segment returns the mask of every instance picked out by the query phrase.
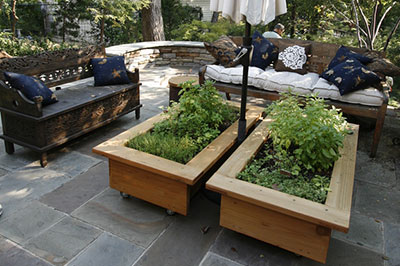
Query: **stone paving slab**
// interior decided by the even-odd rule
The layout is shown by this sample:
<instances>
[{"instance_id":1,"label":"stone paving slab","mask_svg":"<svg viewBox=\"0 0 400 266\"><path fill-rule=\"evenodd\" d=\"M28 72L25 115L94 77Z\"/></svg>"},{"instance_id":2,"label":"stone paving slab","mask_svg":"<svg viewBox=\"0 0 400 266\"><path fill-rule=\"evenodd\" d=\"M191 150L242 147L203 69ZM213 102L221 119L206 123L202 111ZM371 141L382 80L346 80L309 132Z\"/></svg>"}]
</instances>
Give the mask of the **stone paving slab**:
<instances>
[{"instance_id":1,"label":"stone paving slab","mask_svg":"<svg viewBox=\"0 0 400 266\"><path fill-rule=\"evenodd\" d=\"M43 195L55 189L71 179L63 173L40 167L24 167L17 170L13 171L6 175L0 177L0 200L4 211L3 216L7 216L27 205L27 204L33 200L39 199ZM2 217L0 217L1 222Z\"/></svg>"},{"instance_id":2,"label":"stone paving slab","mask_svg":"<svg viewBox=\"0 0 400 266\"><path fill-rule=\"evenodd\" d=\"M218 255L212 252L208 252L203 260L199 265L200 266L243 266L243 264L240 264L225 258Z\"/></svg>"},{"instance_id":3,"label":"stone paving slab","mask_svg":"<svg viewBox=\"0 0 400 266\"><path fill-rule=\"evenodd\" d=\"M67 264L69 266L111 266L131 266L137 259L142 253L144 249L129 242L108 233L104 233L99 237L84 251Z\"/></svg>"},{"instance_id":4,"label":"stone paving slab","mask_svg":"<svg viewBox=\"0 0 400 266\"><path fill-rule=\"evenodd\" d=\"M384 257L383 255L355 245L349 244L339 240L335 239L331 239L328 254L327 260L325 266L383 266L385 261ZM304 258L300 258L300 262L296 265L301 266L319 266L323 264Z\"/></svg>"},{"instance_id":5,"label":"stone paving slab","mask_svg":"<svg viewBox=\"0 0 400 266\"><path fill-rule=\"evenodd\" d=\"M52 209L37 201L33 201L26 207L8 216L3 220L4 217L1 218L0 223L0 234L10 239L19 244L21 244L31 238L36 236L56 223L62 219L66 215L62 213Z\"/></svg>"},{"instance_id":6,"label":"stone paving slab","mask_svg":"<svg viewBox=\"0 0 400 266\"><path fill-rule=\"evenodd\" d=\"M64 173L70 177L74 177L80 174L85 172L92 167L101 162L100 160L74 151L68 151L65 152L50 153L48 157L49 162L47 167L47 169L56 171L60 173Z\"/></svg>"},{"instance_id":7,"label":"stone paving slab","mask_svg":"<svg viewBox=\"0 0 400 266\"><path fill-rule=\"evenodd\" d=\"M108 187L108 162L102 162L70 181L64 184L60 187L45 195L40 198L40 202L41 202L58 210L66 213L70 213L104 190Z\"/></svg>"},{"instance_id":8,"label":"stone paving slab","mask_svg":"<svg viewBox=\"0 0 400 266\"><path fill-rule=\"evenodd\" d=\"M188 216L175 215L175 220L145 253L135 265L146 266L160 265L167 266L175 266L198 265L216 239L217 235L221 229L219 226L219 206L209 201L202 195L198 193L191 201L189 212Z\"/></svg>"},{"instance_id":9,"label":"stone paving slab","mask_svg":"<svg viewBox=\"0 0 400 266\"><path fill-rule=\"evenodd\" d=\"M349 232L347 234L333 230L332 237L347 242L364 247L368 248L380 254L384 254L383 222L376 219L372 218L359 214L353 212L351 215Z\"/></svg>"},{"instance_id":10,"label":"stone paving slab","mask_svg":"<svg viewBox=\"0 0 400 266\"><path fill-rule=\"evenodd\" d=\"M164 209L135 198L124 199L120 195L118 191L112 189L108 189L97 197L91 200L84 205L73 212L71 215L88 223L99 227L106 231L116 235L133 243L142 247L148 247L170 223L173 217L168 217Z\"/></svg>"},{"instance_id":11,"label":"stone paving slab","mask_svg":"<svg viewBox=\"0 0 400 266\"><path fill-rule=\"evenodd\" d=\"M0 237L0 265L3 266L50 266L50 264L33 255L19 247L10 241L1 236Z\"/></svg>"},{"instance_id":12,"label":"stone paving slab","mask_svg":"<svg viewBox=\"0 0 400 266\"><path fill-rule=\"evenodd\" d=\"M358 151L357 154L357 161L356 166L355 179L358 180L385 187L390 188L396 185L396 179L395 164L393 160L388 160L382 161L378 158L370 158L368 152Z\"/></svg>"},{"instance_id":13,"label":"stone paving slab","mask_svg":"<svg viewBox=\"0 0 400 266\"><path fill-rule=\"evenodd\" d=\"M367 216L371 217L387 222L396 223L398 224L400 220L400 210L399 206L400 198L400 191L393 189L386 189L383 187L375 185L362 182L358 182L358 186L356 198L355 210Z\"/></svg>"},{"instance_id":14,"label":"stone paving slab","mask_svg":"<svg viewBox=\"0 0 400 266\"><path fill-rule=\"evenodd\" d=\"M400 264L400 224L384 223L384 228L385 250L385 254L388 259L385 263L385 266L399 266Z\"/></svg>"},{"instance_id":15,"label":"stone paving slab","mask_svg":"<svg viewBox=\"0 0 400 266\"><path fill-rule=\"evenodd\" d=\"M91 226L70 217L66 217L50 228L46 230L37 236L32 238L23 244L25 248L40 257L55 265L63 265L71 259L92 242L101 234L101 231Z\"/></svg>"},{"instance_id":16,"label":"stone paving slab","mask_svg":"<svg viewBox=\"0 0 400 266\"><path fill-rule=\"evenodd\" d=\"M266 265L277 266L292 266L297 265L299 259L295 254L249 237L228 229L223 229L221 233L216 240L210 251L218 255L243 265L262 266Z\"/></svg>"}]
</instances>

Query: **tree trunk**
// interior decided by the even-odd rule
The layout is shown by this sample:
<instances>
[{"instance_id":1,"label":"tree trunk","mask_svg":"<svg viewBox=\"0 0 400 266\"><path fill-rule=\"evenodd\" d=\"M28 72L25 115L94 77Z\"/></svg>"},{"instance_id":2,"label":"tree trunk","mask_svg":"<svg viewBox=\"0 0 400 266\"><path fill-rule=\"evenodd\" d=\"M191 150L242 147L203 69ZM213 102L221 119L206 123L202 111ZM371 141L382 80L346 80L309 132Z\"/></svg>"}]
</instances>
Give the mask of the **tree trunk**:
<instances>
[{"instance_id":1,"label":"tree trunk","mask_svg":"<svg viewBox=\"0 0 400 266\"><path fill-rule=\"evenodd\" d=\"M100 43L102 44L104 41L104 33L105 29L104 31L105 23L105 16L104 13L101 19L100 34Z\"/></svg>"},{"instance_id":2,"label":"tree trunk","mask_svg":"<svg viewBox=\"0 0 400 266\"><path fill-rule=\"evenodd\" d=\"M219 14L219 12L215 12L215 10L212 15L211 22L214 23L218 22Z\"/></svg>"},{"instance_id":3,"label":"tree trunk","mask_svg":"<svg viewBox=\"0 0 400 266\"><path fill-rule=\"evenodd\" d=\"M164 41L165 39L162 14L161 11L161 0L151 0L149 7L145 9L142 9L142 27L143 41Z\"/></svg>"},{"instance_id":4,"label":"tree trunk","mask_svg":"<svg viewBox=\"0 0 400 266\"><path fill-rule=\"evenodd\" d=\"M12 3L12 8L11 12L12 10L11 27L12 32L14 39L16 36L16 24L18 20L18 18L16 14L16 6L17 0L13 0Z\"/></svg>"}]
</instances>

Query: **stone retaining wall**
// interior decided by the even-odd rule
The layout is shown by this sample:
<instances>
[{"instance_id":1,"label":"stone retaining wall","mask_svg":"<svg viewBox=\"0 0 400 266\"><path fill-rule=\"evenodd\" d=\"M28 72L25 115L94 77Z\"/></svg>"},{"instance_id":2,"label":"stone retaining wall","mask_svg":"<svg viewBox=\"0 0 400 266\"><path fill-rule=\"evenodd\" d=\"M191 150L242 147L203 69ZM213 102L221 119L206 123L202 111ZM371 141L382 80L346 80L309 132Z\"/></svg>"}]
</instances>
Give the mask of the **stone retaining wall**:
<instances>
[{"instance_id":1,"label":"stone retaining wall","mask_svg":"<svg viewBox=\"0 0 400 266\"><path fill-rule=\"evenodd\" d=\"M107 48L106 52L108 56L117 55L125 55L125 61L129 69L146 66L150 64L158 66L168 65L171 66L200 66L213 63L215 60L204 47L203 43L195 42L178 42L167 41L163 42L147 42L116 46Z\"/></svg>"}]
</instances>

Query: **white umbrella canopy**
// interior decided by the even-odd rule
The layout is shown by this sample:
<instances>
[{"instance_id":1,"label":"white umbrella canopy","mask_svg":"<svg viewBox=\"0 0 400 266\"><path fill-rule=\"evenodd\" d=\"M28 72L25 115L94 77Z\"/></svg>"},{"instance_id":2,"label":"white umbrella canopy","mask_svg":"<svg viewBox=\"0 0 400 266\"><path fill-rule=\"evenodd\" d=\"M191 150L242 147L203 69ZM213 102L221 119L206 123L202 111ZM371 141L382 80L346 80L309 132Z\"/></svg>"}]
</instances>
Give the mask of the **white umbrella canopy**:
<instances>
[{"instance_id":1,"label":"white umbrella canopy","mask_svg":"<svg viewBox=\"0 0 400 266\"><path fill-rule=\"evenodd\" d=\"M245 36L243 41L244 49L241 50L245 52L242 61L243 68L241 106L238 131L238 142L241 143L245 138L246 121L245 117L247 97L248 72L249 64L249 56L251 49L251 44L250 31L251 25L266 24L274 20L276 16L287 13L286 0L210 0L210 11L221 12L223 17L229 17L237 23L241 21L244 15L246 22Z\"/></svg>"},{"instance_id":2,"label":"white umbrella canopy","mask_svg":"<svg viewBox=\"0 0 400 266\"><path fill-rule=\"evenodd\" d=\"M274 20L276 16L286 13L287 9L286 0L210 0L210 11L221 12L223 17L229 17L237 23L242 20L242 16L246 16L246 21L251 25L256 25L261 24L265 25Z\"/></svg>"}]
</instances>

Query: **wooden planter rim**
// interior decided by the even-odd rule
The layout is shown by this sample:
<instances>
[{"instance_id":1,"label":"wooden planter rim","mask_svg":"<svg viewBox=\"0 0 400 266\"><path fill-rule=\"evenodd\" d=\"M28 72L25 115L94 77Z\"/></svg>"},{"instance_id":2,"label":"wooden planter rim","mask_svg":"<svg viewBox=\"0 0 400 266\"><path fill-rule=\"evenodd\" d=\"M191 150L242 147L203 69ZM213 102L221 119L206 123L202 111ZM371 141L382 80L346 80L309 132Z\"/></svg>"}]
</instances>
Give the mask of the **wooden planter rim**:
<instances>
[{"instance_id":1,"label":"wooden planter rim","mask_svg":"<svg viewBox=\"0 0 400 266\"><path fill-rule=\"evenodd\" d=\"M219 169L206 184L206 187L221 194L282 213L291 216L340 231L347 232L349 227L350 215L354 177L358 134L359 126L354 124L350 124L353 134L346 136L344 143L344 148L340 150L342 156L335 162L330 185L331 190L328 194L325 204L318 203L244 181L236 179L236 175L243 170L246 165L257 152L268 137L268 133L267 124L272 121L268 118L263 120L260 124Z\"/></svg>"},{"instance_id":2,"label":"wooden planter rim","mask_svg":"<svg viewBox=\"0 0 400 266\"><path fill-rule=\"evenodd\" d=\"M161 113L128 130L93 148L93 152L95 153L123 163L129 165L136 167L140 166L144 170L163 175L175 180L185 183L189 185L194 185L199 178L228 150L233 146L236 141L238 126L238 121L235 122L218 137L186 164L182 164L147 153L136 150L125 146L126 141L134 136L142 134L151 130L154 124L166 118ZM246 114L247 124L246 130L254 126L261 116L263 112L263 108L254 106L248 106ZM236 102L231 104L235 106L239 106Z\"/></svg>"}]
</instances>

